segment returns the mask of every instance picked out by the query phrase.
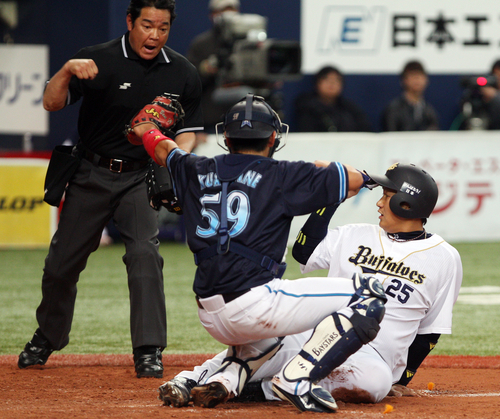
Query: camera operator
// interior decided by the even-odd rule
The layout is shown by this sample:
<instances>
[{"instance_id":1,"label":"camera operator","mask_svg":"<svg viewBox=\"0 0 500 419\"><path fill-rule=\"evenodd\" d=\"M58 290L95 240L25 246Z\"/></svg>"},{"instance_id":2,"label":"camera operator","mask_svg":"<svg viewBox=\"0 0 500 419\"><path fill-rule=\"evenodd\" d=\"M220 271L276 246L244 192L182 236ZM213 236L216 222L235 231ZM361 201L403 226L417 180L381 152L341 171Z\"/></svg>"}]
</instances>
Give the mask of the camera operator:
<instances>
[{"instance_id":1,"label":"camera operator","mask_svg":"<svg viewBox=\"0 0 500 419\"><path fill-rule=\"evenodd\" d=\"M462 86L464 90L462 97L462 120L461 129L472 130L500 130L500 60L496 60L492 67L491 75L485 77L479 76L469 77L462 79Z\"/></svg>"},{"instance_id":2,"label":"camera operator","mask_svg":"<svg viewBox=\"0 0 500 419\"><path fill-rule=\"evenodd\" d=\"M205 121L205 133L213 133L215 124L219 122L226 109L249 93L264 97L266 102L270 104L283 120L283 101L281 89L284 82L300 79L301 75L301 55L300 42L292 40L271 39L267 37L267 17L256 14L239 13L239 0L210 0L209 5L210 14L213 24L212 28L194 39L187 56L198 69L203 83L203 96L202 103Z\"/></svg>"},{"instance_id":3,"label":"camera operator","mask_svg":"<svg viewBox=\"0 0 500 419\"><path fill-rule=\"evenodd\" d=\"M480 88L481 93L483 98L488 119L488 130L496 130L500 129L500 64L500 60L496 60L492 67L491 74L495 77L496 81L496 86L485 86Z\"/></svg>"},{"instance_id":4,"label":"camera operator","mask_svg":"<svg viewBox=\"0 0 500 419\"><path fill-rule=\"evenodd\" d=\"M205 125L205 133L197 135L197 141L202 142L206 141L206 133L215 133L215 124L221 121L221 117L228 108L225 106L215 104L212 99L212 95L217 86L217 77L219 69L218 57L224 47L224 42L220 37L215 22L220 15L228 12L232 13L239 12L240 8L240 4L239 0L210 0L209 5L209 15L212 22L212 28L202 33L195 37L190 46L186 56L198 70L203 85L202 103Z\"/></svg>"}]
</instances>

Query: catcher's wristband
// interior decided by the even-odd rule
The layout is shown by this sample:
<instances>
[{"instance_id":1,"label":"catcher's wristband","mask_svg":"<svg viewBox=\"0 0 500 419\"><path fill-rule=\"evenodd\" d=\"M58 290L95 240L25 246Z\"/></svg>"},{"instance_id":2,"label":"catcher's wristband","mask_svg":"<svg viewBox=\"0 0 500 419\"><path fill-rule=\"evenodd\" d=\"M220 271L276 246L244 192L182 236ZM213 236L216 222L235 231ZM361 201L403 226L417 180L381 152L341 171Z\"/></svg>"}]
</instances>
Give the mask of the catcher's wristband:
<instances>
[{"instance_id":1,"label":"catcher's wristband","mask_svg":"<svg viewBox=\"0 0 500 419\"><path fill-rule=\"evenodd\" d=\"M170 139L163 134L157 129L153 129L148 131L144 134L142 138L144 147L147 152L157 164L161 166L161 163L156 160L155 153L155 149L158 143L164 140Z\"/></svg>"}]
</instances>

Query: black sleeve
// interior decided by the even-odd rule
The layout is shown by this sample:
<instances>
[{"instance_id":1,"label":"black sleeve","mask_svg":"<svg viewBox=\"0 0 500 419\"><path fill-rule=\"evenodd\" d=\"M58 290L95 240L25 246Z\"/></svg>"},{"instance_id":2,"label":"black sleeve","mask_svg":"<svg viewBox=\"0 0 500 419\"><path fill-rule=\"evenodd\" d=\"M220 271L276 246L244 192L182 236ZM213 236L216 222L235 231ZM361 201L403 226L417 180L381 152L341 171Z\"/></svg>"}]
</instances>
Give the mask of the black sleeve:
<instances>
[{"instance_id":1,"label":"black sleeve","mask_svg":"<svg viewBox=\"0 0 500 419\"><path fill-rule=\"evenodd\" d=\"M487 111L489 119L488 130L500 130L500 94L497 94L491 101L487 106Z\"/></svg>"},{"instance_id":2,"label":"black sleeve","mask_svg":"<svg viewBox=\"0 0 500 419\"><path fill-rule=\"evenodd\" d=\"M425 125L426 123L425 129L428 130L439 130L439 118L436 111L431 105L427 103L426 105L425 114L425 120L426 118Z\"/></svg>"},{"instance_id":3,"label":"black sleeve","mask_svg":"<svg viewBox=\"0 0 500 419\"><path fill-rule=\"evenodd\" d=\"M358 123L357 130L359 132L372 132L372 128L367 116L362 110L359 110L359 112L357 115L357 119Z\"/></svg>"},{"instance_id":4,"label":"black sleeve","mask_svg":"<svg viewBox=\"0 0 500 419\"><path fill-rule=\"evenodd\" d=\"M182 125L176 128L177 130L181 129L189 131L189 128L198 128L204 126L201 104L202 86L200 78L196 69L187 59L185 62L185 70L187 74L186 81L183 92L180 99L183 108L185 112Z\"/></svg>"},{"instance_id":5,"label":"black sleeve","mask_svg":"<svg viewBox=\"0 0 500 419\"><path fill-rule=\"evenodd\" d=\"M304 265L308 262L307 261L319 243L323 240L327 233L329 223L340 203L323 208L311 214L299 233L292 250L292 254L295 260Z\"/></svg>"},{"instance_id":6,"label":"black sleeve","mask_svg":"<svg viewBox=\"0 0 500 419\"><path fill-rule=\"evenodd\" d=\"M436 345L441 334L426 334L424 335L417 335L414 340L409 349L406 369L399 380L396 384L400 384L406 386L411 380L416 373L418 368L430 352Z\"/></svg>"},{"instance_id":7,"label":"black sleeve","mask_svg":"<svg viewBox=\"0 0 500 419\"><path fill-rule=\"evenodd\" d=\"M383 121L382 125L383 127L383 131L400 131L398 121L399 114L396 103L393 101L384 109L383 116Z\"/></svg>"},{"instance_id":8,"label":"black sleeve","mask_svg":"<svg viewBox=\"0 0 500 419\"><path fill-rule=\"evenodd\" d=\"M360 132L371 132L372 130L371 125L365 112L356 103L341 96L340 98L340 102L345 108L353 117L354 121L353 131Z\"/></svg>"},{"instance_id":9,"label":"black sleeve","mask_svg":"<svg viewBox=\"0 0 500 419\"><path fill-rule=\"evenodd\" d=\"M324 113L317 99L313 93L309 92L301 94L297 97L294 104L295 108L294 110L297 129L298 132L324 132L328 131L328 126L330 126L332 122L324 122Z\"/></svg>"}]
</instances>

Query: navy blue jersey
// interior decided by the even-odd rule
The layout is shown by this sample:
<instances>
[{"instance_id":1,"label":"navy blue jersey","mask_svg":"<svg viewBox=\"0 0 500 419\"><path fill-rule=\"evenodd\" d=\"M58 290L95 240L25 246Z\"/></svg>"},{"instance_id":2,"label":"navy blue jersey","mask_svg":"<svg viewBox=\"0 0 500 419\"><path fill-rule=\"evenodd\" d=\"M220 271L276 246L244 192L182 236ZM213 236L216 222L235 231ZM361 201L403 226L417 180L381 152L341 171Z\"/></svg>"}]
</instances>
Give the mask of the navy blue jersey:
<instances>
[{"instance_id":1,"label":"navy blue jersey","mask_svg":"<svg viewBox=\"0 0 500 419\"><path fill-rule=\"evenodd\" d=\"M317 168L313 163L280 161L255 155L230 154L213 158L201 157L176 149L168 157L167 164L173 178L175 191L184 210L188 244L192 252L196 254L218 243L218 233L221 223L222 183L224 179L235 179L229 183L227 194L227 215L230 243L240 243L253 250L280 262L285 254L291 222L294 216L308 214L320 208L340 202L346 198L348 186L347 172L340 163L332 163L328 168ZM217 294L241 291L269 282L274 276L271 272L249 259L229 251L225 254L218 254L200 262L196 274L193 288L198 297L205 298Z\"/></svg>"}]
</instances>

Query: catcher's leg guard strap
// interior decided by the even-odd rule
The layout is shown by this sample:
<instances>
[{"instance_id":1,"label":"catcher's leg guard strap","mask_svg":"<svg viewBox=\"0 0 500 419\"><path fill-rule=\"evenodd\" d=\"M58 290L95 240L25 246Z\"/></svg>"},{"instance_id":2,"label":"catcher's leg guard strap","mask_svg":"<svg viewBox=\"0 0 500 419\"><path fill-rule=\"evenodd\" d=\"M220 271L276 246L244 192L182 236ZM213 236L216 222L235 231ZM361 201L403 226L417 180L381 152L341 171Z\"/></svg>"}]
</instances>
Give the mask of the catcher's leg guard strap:
<instances>
[{"instance_id":1,"label":"catcher's leg guard strap","mask_svg":"<svg viewBox=\"0 0 500 419\"><path fill-rule=\"evenodd\" d=\"M354 312L350 319L354 329L364 344L373 340L376 336L380 328L379 324L383 319L385 312L385 303L387 300L382 286L378 280L373 277L365 277L358 274L353 275L353 285L355 289L355 293L348 305Z\"/></svg>"},{"instance_id":2,"label":"catcher's leg guard strap","mask_svg":"<svg viewBox=\"0 0 500 419\"><path fill-rule=\"evenodd\" d=\"M275 355L282 346L282 338L278 338L276 342L265 351L256 357L250 358L243 360L235 356L236 352L235 347L229 347L226 358L224 358L220 368L211 375L214 375L220 373L229 368L233 369L238 368L237 374L238 378L237 395L241 394L241 392L250 379L261 366Z\"/></svg>"},{"instance_id":3,"label":"catcher's leg guard strap","mask_svg":"<svg viewBox=\"0 0 500 419\"><path fill-rule=\"evenodd\" d=\"M362 343L365 344L373 340L377 335L380 328L378 321L374 318L363 315L357 312L354 312L350 319L352 326Z\"/></svg>"}]
</instances>

